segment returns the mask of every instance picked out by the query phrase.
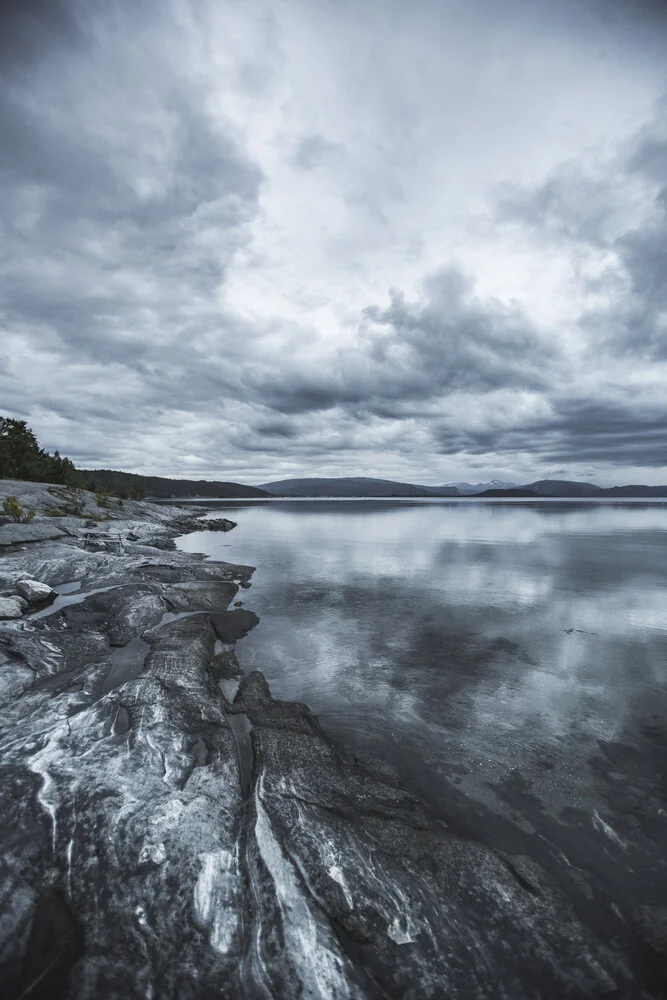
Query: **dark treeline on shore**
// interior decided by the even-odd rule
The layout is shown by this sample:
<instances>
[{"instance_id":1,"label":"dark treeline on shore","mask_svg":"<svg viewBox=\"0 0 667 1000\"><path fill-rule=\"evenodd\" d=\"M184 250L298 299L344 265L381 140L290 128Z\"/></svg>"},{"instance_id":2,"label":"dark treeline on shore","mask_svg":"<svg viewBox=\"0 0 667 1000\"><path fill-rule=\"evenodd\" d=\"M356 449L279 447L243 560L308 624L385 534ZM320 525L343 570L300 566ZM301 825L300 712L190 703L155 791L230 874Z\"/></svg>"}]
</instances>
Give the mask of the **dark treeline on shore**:
<instances>
[{"instance_id":1,"label":"dark treeline on shore","mask_svg":"<svg viewBox=\"0 0 667 1000\"><path fill-rule=\"evenodd\" d=\"M0 416L0 478L52 483L69 486L81 486L80 474L70 459L61 456L57 450L52 455L41 448L33 431L27 426L26 422Z\"/></svg>"},{"instance_id":2,"label":"dark treeline on shore","mask_svg":"<svg viewBox=\"0 0 667 1000\"><path fill-rule=\"evenodd\" d=\"M61 456L57 450L52 455L41 447L34 433L24 421L0 417L0 478L23 480L33 482L43 482L75 488L85 489L98 493L108 493L126 499L141 499L145 494L145 483L141 477L120 472L106 475L77 469L69 458Z\"/></svg>"},{"instance_id":3,"label":"dark treeline on shore","mask_svg":"<svg viewBox=\"0 0 667 1000\"><path fill-rule=\"evenodd\" d=\"M157 477L148 477L108 469L92 470L78 470L70 459L62 457L57 450L51 455L41 447L34 433L24 421L0 417L0 479L12 479L47 483L83 489L124 499L199 497L266 497L271 495L263 490L237 483L172 479Z\"/></svg>"}]
</instances>

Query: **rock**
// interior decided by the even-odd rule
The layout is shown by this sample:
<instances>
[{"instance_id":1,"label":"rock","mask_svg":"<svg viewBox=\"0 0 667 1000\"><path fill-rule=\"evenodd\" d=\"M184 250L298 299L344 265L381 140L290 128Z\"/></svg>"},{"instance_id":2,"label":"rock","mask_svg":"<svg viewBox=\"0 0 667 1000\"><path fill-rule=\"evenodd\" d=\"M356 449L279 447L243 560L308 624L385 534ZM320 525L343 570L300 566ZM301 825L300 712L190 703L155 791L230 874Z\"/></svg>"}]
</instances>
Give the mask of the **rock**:
<instances>
[{"instance_id":1,"label":"rock","mask_svg":"<svg viewBox=\"0 0 667 1000\"><path fill-rule=\"evenodd\" d=\"M54 1000L66 996L68 974L73 965L84 953L84 941L83 930L72 913L62 894L57 890L47 887L38 897L23 964L20 983L21 995L33 997L37 1000Z\"/></svg>"},{"instance_id":2,"label":"rock","mask_svg":"<svg viewBox=\"0 0 667 1000\"><path fill-rule=\"evenodd\" d=\"M42 522L31 522L26 524L20 523L11 523L0 526L0 546L6 546L49 540L63 537L67 534L59 528Z\"/></svg>"},{"instance_id":3,"label":"rock","mask_svg":"<svg viewBox=\"0 0 667 1000\"><path fill-rule=\"evenodd\" d=\"M186 534L201 531L228 531L237 526L237 523L225 518L211 519L204 520L197 518L186 517L188 518L178 518L171 522L171 526L181 534Z\"/></svg>"},{"instance_id":4,"label":"rock","mask_svg":"<svg viewBox=\"0 0 667 1000\"><path fill-rule=\"evenodd\" d=\"M242 609L211 615L211 621L218 637L223 642L234 643L249 633L259 622L258 616L253 612Z\"/></svg>"},{"instance_id":5,"label":"rock","mask_svg":"<svg viewBox=\"0 0 667 1000\"><path fill-rule=\"evenodd\" d=\"M17 596L11 597L0 598L0 620L16 619L22 617L24 610L28 607L27 602L22 598Z\"/></svg>"},{"instance_id":6,"label":"rock","mask_svg":"<svg viewBox=\"0 0 667 1000\"><path fill-rule=\"evenodd\" d=\"M644 946L645 960L665 992L661 995L667 995L667 906L658 904L637 906L630 915L636 931Z\"/></svg>"},{"instance_id":7,"label":"rock","mask_svg":"<svg viewBox=\"0 0 667 1000\"><path fill-rule=\"evenodd\" d=\"M209 668L213 677L217 680L238 678L242 675L242 671L233 648L229 648L215 655L211 661Z\"/></svg>"},{"instance_id":8,"label":"rock","mask_svg":"<svg viewBox=\"0 0 667 1000\"><path fill-rule=\"evenodd\" d=\"M21 596L27 600L29 604L42 602L47 600L53 596L54 592L48 585L38 581L29 579L17 581L16 589Z\"/></svg>"},{"instance_id":9,"label":"rock","mask_svg":"<svg viewBox=\"0 0 667 1000\"><path fill-rule=\"evenodd\" d=\"M197 611L219 611L227 607L237 592L237 586L232 583L205 583L190 581L166 586L164 593L171 610L178 612Z\"/></svg>"}]
</instances>

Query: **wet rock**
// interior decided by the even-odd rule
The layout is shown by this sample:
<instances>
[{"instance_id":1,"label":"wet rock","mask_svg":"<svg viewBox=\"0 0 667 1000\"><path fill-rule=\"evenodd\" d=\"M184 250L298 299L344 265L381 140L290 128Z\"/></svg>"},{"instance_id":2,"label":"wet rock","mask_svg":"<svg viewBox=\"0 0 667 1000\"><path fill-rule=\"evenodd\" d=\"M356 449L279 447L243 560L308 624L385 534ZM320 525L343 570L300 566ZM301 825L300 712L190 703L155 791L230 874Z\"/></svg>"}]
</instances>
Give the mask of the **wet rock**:
<instances>
[{"instance_id":1,"label":"wet rock","mask_svg":"<svg viewBox=\"0 0 667 1000\"><path fill-rule=\"evenodd\" d=\"M55 594L52 588L45 584L36 580L27 579L16 582L16 589L21 596L27 600L29 604L38 603L48 600Z\"/></svg>"},{"instance_id":2,"label":"wet rock","mask_svg":"<svg viewBox=\"0 0 667 1000\"><path fill-rule=\"evenodd\" d=\"M482 998L493 996L536 998L626 995L627 971L613 953L582 926L565 899L552 889L541 870L524 858L513 865L481 844L459 838L425 819L424 809L397 784L343 754L325 735L306 706L274 701L262 676L255 673L242 683L237 700L251 718L254 765L252 798L253 836L247 846L247 865L257 909L255 918L257 987L269 996Z\"/></svg>"},{"instance_id":3,"label":"wet rock","mask_svg":"<svg viewBox=\"0 0 667 1000\"><path fill-rule=\"evenodd\" d=\"M237 586L233 583L189 581L170 585L164 589L164 596L171 610L178 612L193 611L219 611L226 608L238 591Z\"/></svg>"},{"instance_id":4,"label":"wet rock","mask_svg":"<svg viewBox=\"0 0 667 1000\"><path fill-rule=\"evenodd\" d=\"M83 929L74 916L62 893L55 889L47 888L38 896L19 984L19 995L36 1000L63 1000L67 995L69 972L74 964L84 953L84 940Z\"/></svg>"},{"instance_id":5,"label":"wet rock","mask_svg":"<svg viewBox=\"0 0 667 1000\"><path fill-rule=\"evenodd\" d=\"M227 532L237 526L237 523L225 518L203 520L198 518L183 517L172 520L171 526L181 534L186 534L204 530L209 531L220 531Z\"/></svg>"},{"instance_id":6,"label":"wet rock","mask_svg":"<svg viewBox=\"0 0 667 1000\"><path fill-rule=\"evenodd\" d=\"M243 609L239 609L216 614L210 617L218 638L222 641L232 643L237 641L249 633L259 622L258 616L253 612Z\"/></svg>"},{"instance_id":7,"label":"wet rock","mask_svg":"<svg viewBox=\"0 0 667 1000\"><path fill-rule=\"evenodd\" d=\"M209 669L215 680L238 678L242 675L242 671L233 647L231 647L216 654L211 661Z\"/></svg>"},{"instance_id":8,"label":"wet rock","mask_svg":"<svg viewBox=\"0 0 667 1000\"><path fill-rule=\"evenodd\" d=\"M644 947L646 961L661 987L667 994L667 905L654 904L636 907L631 916L636 931Z\"/></svg>"}]
</instances>

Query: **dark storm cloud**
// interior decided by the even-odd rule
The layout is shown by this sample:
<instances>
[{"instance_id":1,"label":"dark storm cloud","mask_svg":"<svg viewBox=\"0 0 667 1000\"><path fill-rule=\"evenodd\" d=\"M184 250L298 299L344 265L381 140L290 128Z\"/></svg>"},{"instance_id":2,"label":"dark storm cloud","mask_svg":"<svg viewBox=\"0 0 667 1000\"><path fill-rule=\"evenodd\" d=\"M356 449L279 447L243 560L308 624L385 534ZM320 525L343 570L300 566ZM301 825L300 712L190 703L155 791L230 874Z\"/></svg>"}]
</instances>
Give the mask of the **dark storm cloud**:
<instances>
[{"instance_id":1,"label":"dark storm cloud","mask_svg":"<svg viewBox=\"0 0 667 1000\"><path fill-rule=\"evenodd\" d=\"M467 452L472 455L482 455L494 452L531 454L538 461L550 464L559 462L572 463L574 456L578 462L608 462L612 459L616 464L659 468L667 465L667 406L642 406L566 397L553 399L550 414L512 422L510 426L494 427L491 419L484 429L463 430L449 426L442 427L433 435L444 453Z\"/></svg>"},{"instance_id":2,"label":"dark storm cloud","mask_svg":"<svg viewBox=\"0 0 667 1000\"><path fill-rule=\"evenodd\" d=\"M267 371L255 374L245 383L276 411L293 414L339 407L385 416L404 417L414 404L457 392L487 393L499 388L540 389L548 384L545 368L558 364L556 355L520 311L474 297L474 284L455 267L441 269L424 281L419 301L409 302L401 291L392 290L389 307L368 306L363 312L357 348L338 351L332 364L304 371L298 365L283 372L279 381Z\"/></svg>"},{"instance_id":3,"label":"dark storm cloud","mask_svg":"<svg viewBox=\"0 0 667 1000\"><path fill-rule=\"evenodd\" d=\"M3 0L0 10L0 79L13 72L29 69L30 65L46 56L55 48L62 46L82 45L85 37L77 16L77 6L74 0Z\"/></svg>"},{"instance_id":4,"label":"dark storm cloud","mask_svg":"<svg viewBox=\"0 0 667 1000\"><path fill-rule=\"evenodd\" d=\"M271 420L258 421L252 428L253 432L261 437L278 438L291 440L297 437L299 432L297 427L287 421L275 419Z\"/></svg>"}]
</instances>

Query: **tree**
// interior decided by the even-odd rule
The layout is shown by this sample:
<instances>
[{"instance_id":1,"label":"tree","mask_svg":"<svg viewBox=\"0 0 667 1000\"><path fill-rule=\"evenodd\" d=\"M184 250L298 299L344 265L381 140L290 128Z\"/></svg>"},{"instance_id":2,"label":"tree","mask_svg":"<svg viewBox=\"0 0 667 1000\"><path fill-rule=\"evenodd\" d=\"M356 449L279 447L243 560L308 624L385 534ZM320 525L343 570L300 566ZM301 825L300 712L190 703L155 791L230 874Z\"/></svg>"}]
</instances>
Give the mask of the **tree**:
<instances>
[{"instance_id":1,"label":"tree","mask_svg":"<svg viewBox=\"0 0 667 1000\"><path fill-rule=\"evenodd\" d=\"M82 486L82 478L70 459L61 457L58 451L51 455L41 448L33 431L28 427L26 422L0 416L0 478L33 481L43 481L65 486L78 487Z\"/></svg>"},{"instance_id":2,"label":"tree","mask_svg":"<svg viewBox=\"0 0 667 1000\"><path fill-rule=\"evenodd\" d=\"M7 418L0 418L0 477L5 478L25 479L34 481L38 479L38 474L43 461L44 453L40 448L34 433L29 429L26 422Z\"/></svg>"}]
</instances>

